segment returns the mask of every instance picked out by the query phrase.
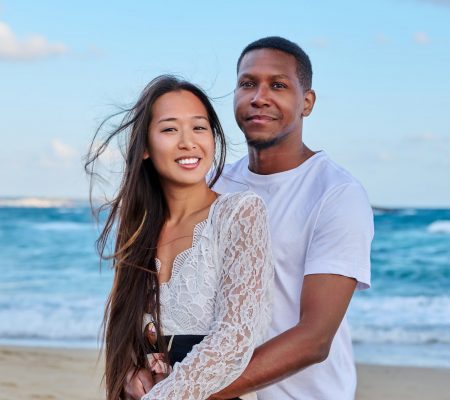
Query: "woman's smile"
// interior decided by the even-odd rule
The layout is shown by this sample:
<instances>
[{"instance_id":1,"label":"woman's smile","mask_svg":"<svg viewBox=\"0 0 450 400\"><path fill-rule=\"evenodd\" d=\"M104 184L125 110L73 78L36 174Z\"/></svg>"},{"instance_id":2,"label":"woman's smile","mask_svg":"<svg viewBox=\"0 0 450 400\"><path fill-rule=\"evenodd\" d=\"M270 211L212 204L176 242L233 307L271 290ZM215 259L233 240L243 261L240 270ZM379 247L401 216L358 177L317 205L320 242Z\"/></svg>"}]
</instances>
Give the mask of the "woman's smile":
<instances>
[{"instance_id":1,"label":"woman's smile","mask_svg":"<svg viewBox=\"0 0 450 400\"><path fill-rule=\"evenodd\" d=\"M185 157L175 160L177 164L181 167L185 169L195 169L199 164L201 160L201 158L197 157Z\"/></svg>"}]
</instances>

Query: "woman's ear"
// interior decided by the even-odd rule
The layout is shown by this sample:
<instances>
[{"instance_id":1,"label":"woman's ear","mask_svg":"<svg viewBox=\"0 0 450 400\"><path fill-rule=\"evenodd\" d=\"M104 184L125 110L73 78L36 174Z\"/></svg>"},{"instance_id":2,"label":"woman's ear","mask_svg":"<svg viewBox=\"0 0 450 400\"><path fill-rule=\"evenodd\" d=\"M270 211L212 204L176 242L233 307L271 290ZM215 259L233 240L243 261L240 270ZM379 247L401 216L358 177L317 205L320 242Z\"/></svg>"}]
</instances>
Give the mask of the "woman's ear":
<instances>
[{"instance_id":1,"label":"woman's ear","mask_svg":"<svg viewBox=\"0 0 450 400\"><path fill-rule=\"evenodd\" d=\"M150 158L150 154L149 154L148 150L145 150L143 155L143 159L145 160L149 158Z\"/></svg>"}]
</instances>

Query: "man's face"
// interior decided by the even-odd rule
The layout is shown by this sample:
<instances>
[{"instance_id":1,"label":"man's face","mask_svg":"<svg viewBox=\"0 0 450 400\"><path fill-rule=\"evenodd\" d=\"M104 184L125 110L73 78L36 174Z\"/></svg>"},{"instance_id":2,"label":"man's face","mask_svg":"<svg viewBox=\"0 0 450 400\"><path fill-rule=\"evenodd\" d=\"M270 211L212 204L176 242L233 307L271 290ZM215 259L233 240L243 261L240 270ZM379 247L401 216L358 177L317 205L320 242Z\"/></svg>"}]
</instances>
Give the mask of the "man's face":
<instances>
[{"instance_id":1,"label":"man's face","mask_svg":"<svg viewBox=\"0 0 450 400\"><path fill-rule=\"evenodd\" d=\"M303 90L298 78L296 59L291 55L277 50L267 49L260 49L251 51L244 56L239 67L234 100L234 108L236 121L246 137L248 144L256 148L267 148L281 141L289 135L294 134L301 135L301 119L303 115L309 114L310 110L304 114L305 103Z\"/></svg>"}]
</instances>

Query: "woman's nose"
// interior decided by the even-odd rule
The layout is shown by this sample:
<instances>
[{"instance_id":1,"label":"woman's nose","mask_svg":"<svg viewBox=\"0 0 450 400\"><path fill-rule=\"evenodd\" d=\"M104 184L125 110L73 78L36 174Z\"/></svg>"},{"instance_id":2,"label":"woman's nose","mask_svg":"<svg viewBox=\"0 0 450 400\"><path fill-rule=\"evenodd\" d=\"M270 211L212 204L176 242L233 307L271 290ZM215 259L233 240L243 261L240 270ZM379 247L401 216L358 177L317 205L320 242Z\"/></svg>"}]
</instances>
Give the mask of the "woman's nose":
<instances>
[{"instance_id":1,"label":"woman's nose","mask_svg":"<svg viewBox=\"0 0 450 400\"><path fill-rule=\"evenodd\" d=\"M181 132L180 139L178 145L179 149L189 149L196 148L195 138L193 133L188 130L184 130Z\"/></svg>"}]
</instances>

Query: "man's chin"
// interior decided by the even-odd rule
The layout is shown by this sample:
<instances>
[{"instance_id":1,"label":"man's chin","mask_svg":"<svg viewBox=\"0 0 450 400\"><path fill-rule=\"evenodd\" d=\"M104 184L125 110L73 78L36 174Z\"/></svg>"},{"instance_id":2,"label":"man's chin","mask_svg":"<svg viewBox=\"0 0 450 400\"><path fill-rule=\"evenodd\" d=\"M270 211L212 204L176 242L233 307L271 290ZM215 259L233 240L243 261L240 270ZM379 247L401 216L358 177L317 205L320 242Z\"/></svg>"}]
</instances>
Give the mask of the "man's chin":
<instances>
[{"instance_id":1,"label":"man's chin","mask_svg":"<svg viewBox=\"0 0 450 400\"><path fill-rule=\"evenodd\" d=\"M278 137L274 137L276 138L260 139L255 139L247 138L247 145L252 148L256 150L264 150L270 148L274 146L280 141Z\"/></svg>"}]
</instances>

